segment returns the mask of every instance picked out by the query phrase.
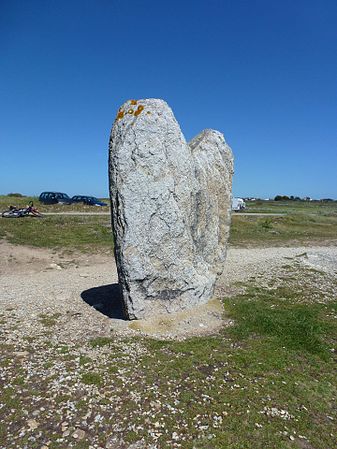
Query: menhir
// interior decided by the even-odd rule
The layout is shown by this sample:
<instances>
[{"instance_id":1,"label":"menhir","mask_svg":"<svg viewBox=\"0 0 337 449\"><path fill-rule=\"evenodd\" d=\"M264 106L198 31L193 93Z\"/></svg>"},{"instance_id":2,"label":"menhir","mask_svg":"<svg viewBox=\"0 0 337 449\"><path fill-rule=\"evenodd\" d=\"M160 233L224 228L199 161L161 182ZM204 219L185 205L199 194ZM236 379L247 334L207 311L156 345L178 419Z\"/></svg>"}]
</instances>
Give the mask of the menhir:
<instances>
[{"instance_id":1,"label":"menhir","mask_svg":"<svg viewBox=\"0 0 337 449\"><path fill-rule=\"evenodd\" d=\"M160 314L176 312L206 302L212 297L216 282L223 270L231 218L231 192L233 169L233 156L221 133L213 130L204 130L188 144L183 135L170 107L161 99L129 100L119 110L112 129L110 138L109 173L113 231L115 243L115 255L126 315L130 319L138 319Z\"/></svg>"}]
</instances>

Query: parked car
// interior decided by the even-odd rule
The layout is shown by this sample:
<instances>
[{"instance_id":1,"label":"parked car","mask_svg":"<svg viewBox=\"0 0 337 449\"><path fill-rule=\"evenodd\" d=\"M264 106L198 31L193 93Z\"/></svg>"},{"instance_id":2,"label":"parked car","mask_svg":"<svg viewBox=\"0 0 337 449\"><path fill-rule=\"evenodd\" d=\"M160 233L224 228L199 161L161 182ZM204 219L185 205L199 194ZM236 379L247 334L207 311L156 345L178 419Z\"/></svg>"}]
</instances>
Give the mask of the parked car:
<instances>
[{"instance_id":1,"label":"parked car","mask_svg":"<svg viewBox=\"0 0 337 449\"><path fill-rule=\"evenodd\" d=\"M71 198L73 203L82 203L86 205L101 206L107 206L107 203L105 203L101 201L95 197L89 196L80 195L76 195Z\"/></svg>"},{"instance_id":2,"label":"parked car","mask_svg":"<svg viewBox=\"0 0 337 449\"><path fill-rule=\"evenodd\" d=\"M39 197L39 201L44 204L66 204L68 205L72 203L71 199L67 194L59 192L42 192Z\"/></svg>"}]
</instances>

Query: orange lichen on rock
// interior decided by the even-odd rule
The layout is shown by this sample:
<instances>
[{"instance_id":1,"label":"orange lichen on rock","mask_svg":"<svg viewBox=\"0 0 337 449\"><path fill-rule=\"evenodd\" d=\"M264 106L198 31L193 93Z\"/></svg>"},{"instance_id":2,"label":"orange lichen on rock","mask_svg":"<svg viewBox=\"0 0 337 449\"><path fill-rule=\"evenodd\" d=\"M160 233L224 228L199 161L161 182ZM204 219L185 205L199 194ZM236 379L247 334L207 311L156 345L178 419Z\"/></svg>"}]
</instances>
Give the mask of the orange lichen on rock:
<instances>
[{"instance_id":1,"label":"orange lichen on rock","mask_svg":"<svg viewBox=\"0 0 337 449\"><path fill-rule=\"evenodd\" d=\"M137 116L143 111L144 107L145 106L139 105L136 111L133 111L135 110L131 108L126 111L125 111L121 108L120 107L116 117L116 120L119 120L123 118L125 114L126 113ZM130 102L132 105L136 105L137 104L137 100L130 100Z\"/></svg>"},{"instance_id":2,"label":"orange lichen on rock","mask_svg":"<svg viewBox=\"0 0 337 449\"><path fill-rule=\"evenodd\" d=\"M144 107L145 106L139 105L137 109L134 114L136 116L137 116L143 111Z\"/></svg>"}]
</instances>

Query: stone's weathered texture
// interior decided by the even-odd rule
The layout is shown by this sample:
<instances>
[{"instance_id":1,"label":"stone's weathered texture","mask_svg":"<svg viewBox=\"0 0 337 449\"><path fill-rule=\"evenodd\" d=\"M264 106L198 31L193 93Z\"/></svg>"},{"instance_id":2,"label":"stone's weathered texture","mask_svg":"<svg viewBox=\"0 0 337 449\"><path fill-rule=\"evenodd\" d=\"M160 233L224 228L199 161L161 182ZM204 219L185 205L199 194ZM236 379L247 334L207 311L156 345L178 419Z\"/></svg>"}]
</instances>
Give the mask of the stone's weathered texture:
<instances>
[{"instance_id":1,"label":"stone's weathered texture","mask_svg":"<svg viewBox=\"0 0 337 449\"><path fill-rule=\"evenodd\" d=\"M231 149L226 143L222 134L217 131L207 129L202 132L189 143L192 153L195 169L195 175L198 182L198 189L194 199L194 206L191 219L192 227L192 235L195 245L197 254L204 260L210 273L210 277L215 279L221 274L223 270L230 227L231 215L231 192L233 168L233 158Z\"/></svg>"},{"instance_id":2,"label":"stone's weathered texture","mask_svg":"<svg viewBox=\"0 0 337 449\"><path fill-rule=\"evenodd\" d=\"M155 99L148 100L129 101L120 108L111 133L110 144L110 190L116 261L126 314L130 319L144 318L165 312L175 312L205 302L212 297L216 278L221 272L225 257L230 219L232 165L231 152L220 132L205 130L188 145L171 110L164 101Z\"/></svg>"}]
</instances>

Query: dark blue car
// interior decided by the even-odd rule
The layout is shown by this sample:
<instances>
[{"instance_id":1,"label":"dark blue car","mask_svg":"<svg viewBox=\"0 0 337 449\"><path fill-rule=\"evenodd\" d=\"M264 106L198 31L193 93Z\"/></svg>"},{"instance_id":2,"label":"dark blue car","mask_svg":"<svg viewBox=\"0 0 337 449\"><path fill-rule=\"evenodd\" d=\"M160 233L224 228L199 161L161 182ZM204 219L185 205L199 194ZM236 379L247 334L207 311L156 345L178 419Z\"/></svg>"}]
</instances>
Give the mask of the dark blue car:
<instances>
[{"instance_id":1,"label":"dark blue car","mask_svg":"<svg viewBox=\"0 0 337 449\"><path fill-rule=\"evenodd\" d=\"M72 201L68 195L64 193L60 192L42 192L39 197L39 201L44 204L66 204L68 205L72 203Z\"/></svg>"},{"instance_id":2,"label":"dark blue car","mask_svg":"<svg viewBox=\"0 0 337 449\"><path fill-rule=\"evenodd\" d=\"M107 203L105 203L101 201L95 197L89 196L80 195L76 195L71 198L73 203L82 203L86 205L101 206L107 206Z\"/></svg>"}]
</instances>

